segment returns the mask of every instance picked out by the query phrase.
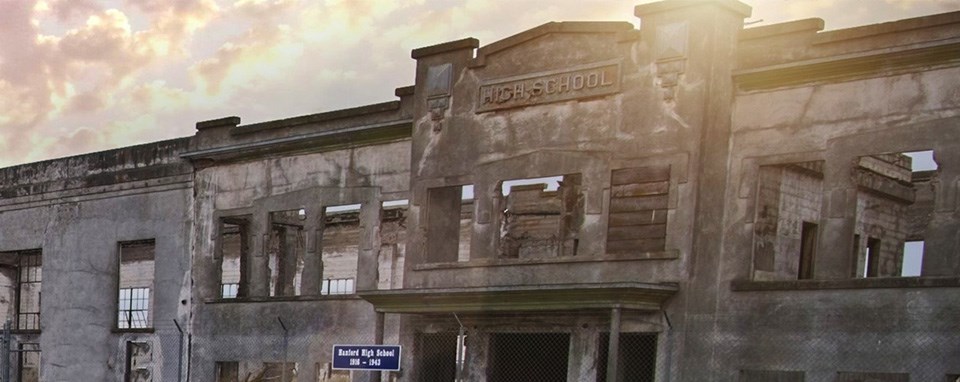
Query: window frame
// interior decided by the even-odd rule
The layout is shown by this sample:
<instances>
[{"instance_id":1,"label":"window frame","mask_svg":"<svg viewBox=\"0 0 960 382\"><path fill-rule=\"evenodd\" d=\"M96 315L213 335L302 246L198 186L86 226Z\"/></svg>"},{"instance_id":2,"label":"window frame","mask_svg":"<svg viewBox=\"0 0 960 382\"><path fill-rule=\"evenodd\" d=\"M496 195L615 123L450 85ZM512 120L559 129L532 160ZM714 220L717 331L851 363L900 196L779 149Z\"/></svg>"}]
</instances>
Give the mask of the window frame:
<instances>
[{"instance_id":1,"label":"window frame","mask_svg":"<svg viewBox=\"0 0 960 382\"><path fill-rule=\"evenodd\" d=\"M42 278L42 249L31 249L17 251L1 252L0 256L10 256L12 261L2 266L13 270L15 274L12 281L14 300L10 303L9 308L12 312L13 321L11 325L11 330L22 333L39 333L41 329L40 325ZM23 302L24 284L38 284L36 311L24 311ZM25 275L26 268L33 269ZM35 317L25 321L26 316ZM32 323L28 327L24 326L26 322Z\"/></svg>"},{"instance_id":2,"label":"window frame","mask_svg":"<svg viewBox=\"0 0 960 382\"><path fill-rule=\"evenodd\" d=\"M151 288L147 287L128 287L128 288L118 288L118 306L117 328L121 330L137 330L148 329L152 327L149 317L151 310ZM145 316L142 320L145 326L133 326L133 322L140 322L134 319L134 313L143 312ZM135 309L133 305L134 301L144 302L146 307L139 309ZM134 293L139 291L145 291L147 296L140 298L134 298ZM130 291L128 298L123 299L123 291ZM125 299L128 303L126 307L122 306ZM126 311L125 320L120 319Z\"/></svg>"},{"instance_id":3,"label":"window frame","mask_svg":"<svg viewBox=\"0 0 960 382\"><path fill-rule=\"evenodd\" d=\"M118 241L116 248L116 254L117 266L115 275L114 300L113 330L117 332L145 332L150 333L154 331L154 319L151 315L155 314L154 293L156 286L156 240L152 238L146 239L123 241ZM145 287L136 286L128 287L122 287L123 251L125 247L144 245L152 245L151 261L153 261L153 272L150 276L150 287ZM123 301L121 297L122 291L127 290L131 290L129 304L132 308L133 297L132 292L135 289L146 289L148 292L146 298L146 308L137 310L146 312L146 326L142 327L130 327L132 323L132 316L128 316L127 327L121 326L121 313L125 311L120 308Z\"/></svg>"}]
</instances>

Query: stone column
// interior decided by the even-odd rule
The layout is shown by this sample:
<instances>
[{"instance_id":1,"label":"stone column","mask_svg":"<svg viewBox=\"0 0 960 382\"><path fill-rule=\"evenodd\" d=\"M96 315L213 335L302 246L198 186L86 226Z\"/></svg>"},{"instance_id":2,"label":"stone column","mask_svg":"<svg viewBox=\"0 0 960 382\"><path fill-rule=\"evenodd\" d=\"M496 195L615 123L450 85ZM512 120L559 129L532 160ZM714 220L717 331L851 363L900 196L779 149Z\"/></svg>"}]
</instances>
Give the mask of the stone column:
<instances>
[{"instance_id":1,"label":"stone column","mask_svg":"<svg viewBox=\"0 0 960 382\"><path fill-rule=\"evenodd\" d=\"M302 276L301 295L311 296L320 294L320 285L323 275L322 249L321 242L323 221L323 215L322 206L310 206L306 208L306 220L304 223L304 238L305 242L304 265Z\"/></svg>"},{"instance_id":2,"label":"stone column","mask_svg":"<svg viewBox=\"0 0 960 382\"><path fill-rule=\"evenodd\" d=\"M370 198L362 205L359 213L360 217L360 241L358 251L358 258L356 286L356 291L373 290L377 289L378 280L379 266L377 257L380 249L380 237L379 233L380 227L381 204L378 198Z\"/></svg>"},{"instance_id":3,"label":"stone column","mask_svg":"<svg viewBox=\"0 0 960 382\"><path fill-rule=\"evenodd\" d=\"M853 243L856 223L857 195L857 189L851 173L857 157L839 156L828 157L824 165L823 196L819 234L819 242L814 259L813 272L815 279L843 279L851 277Z\"/></svg>"},{"instance_id":4,"label":"stone column","mask_svg":"<svg viewBox=\"0 0 960 382\"><path fill-rule=\"evenodd\" d=\"M249 297L269 297L270 274L268 266L268 250L270 231L270 224L269 213L260 211L253 215L250 227L251 245L248 254L247 268Z\"/></svg>"},{"instance_id":5,"label":"stone column","mask_svg":"<svg viewBox=\"0 0 960 382\"><path fill-rule=\"evenodd\" d=\"M957 250L960 246L960 215L957 211L958 183L960 183L960 168L950 167L950 165L960 163L960 147L952 147L935 151L935 160L942 164L939 169L938 182L935 187L935 198L934 210L924 235L924 250L921 273L922 276L955 276L960 275L960 255Z\"/></svg>"}]
</instances>

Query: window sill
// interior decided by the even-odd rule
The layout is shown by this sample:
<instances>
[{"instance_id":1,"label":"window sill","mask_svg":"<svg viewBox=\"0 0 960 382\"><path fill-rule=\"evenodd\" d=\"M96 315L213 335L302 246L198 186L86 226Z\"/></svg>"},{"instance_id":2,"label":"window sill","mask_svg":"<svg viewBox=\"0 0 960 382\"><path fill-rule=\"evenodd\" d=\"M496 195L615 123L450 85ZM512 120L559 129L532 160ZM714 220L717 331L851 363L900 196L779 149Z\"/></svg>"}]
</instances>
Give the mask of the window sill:
<instances>
[{"instance_id":1,"label":"window sill","mask_svg":"<svg viewBox=\"0 0 960 382\"><path fill-rule=\"evenodd\" d=\"M10 333L13 335L37 335L41 334L41 330L39 329L11 329Z\"/></svg>"},{"instance_id":2,"label":"window sill","mask_svg":"<svg viewBox=\"0 0 960 382\"><path fill-rule=\"evenodd\" d=\"M350 294L321 295L303 296L286 296L264 297L225 298L218 298L208 299L203 302L212 304L253 303L286 302L311 301L347 300L355 300L360 299L355 292Z\"/></svg>"},{"instance_id":3,"label":"window sill","mask_svg":"<svg viewBox=\"0 0 960 382\"><path fill-rule=\"evenodd\" d=\"M151 327L152 328L134 328L126 329L114 328L110 331L113 333L141 333L150 334L155 332L155 329Z\"/></svg>"},{"instance_id":4,"label":"window sill","mask_svg":"<svg viewBox=\"0 0 960 382\"><path fill-rule=\"evenodd\" d=\"M645 252L633 254L615 255L609 254L601 256L576 256L522 259L512 259L508 258L492 259L485 258L472 260L463 262L451 262L419 264L412 267L416 271L427 270L484 267L515 266L526 265L541 265L575 263L604 262L627 261L662 260L671 260L679 258L679 251L675 250L665 250L667 251Z\"/></svg>"},{"instance_id":5,"label":"window sill","mask_svg":"<svg viewBox=\"0 0 960 382\"><path fill-rule=\"evenodd\" d=\"M906 288L943 288L960 287L960 276L948 276L946 277L884 277L830 280L800 280L766 281L735 280L730 283L730 289L735 292L742 291L782 291L815 290L860 289L876 289L889 288L893 289Z\"/></svg>"}]
</instances>

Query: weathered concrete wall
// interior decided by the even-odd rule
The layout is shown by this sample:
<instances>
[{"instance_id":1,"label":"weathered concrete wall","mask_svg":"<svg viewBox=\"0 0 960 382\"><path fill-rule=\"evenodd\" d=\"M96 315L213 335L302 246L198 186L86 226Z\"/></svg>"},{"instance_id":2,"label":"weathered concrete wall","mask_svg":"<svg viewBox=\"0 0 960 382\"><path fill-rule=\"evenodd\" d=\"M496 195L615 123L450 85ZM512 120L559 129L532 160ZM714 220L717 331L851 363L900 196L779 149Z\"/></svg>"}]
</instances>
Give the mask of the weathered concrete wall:
<instances>
[{"instance_id":1,"label":"weathered concrete wall","mask_svg":"<svg viewBox=\"0 0 960 382\"><path fill-rule=\"evenodd\" d=\"M605 367L601 358L606 332L651 333L656 337L656 381L848 380L847 372L870 372L878 378L935 381L956 373L959 333L960 214L960 64L957 60L960 12L827 33L817 19L742 30L750 8L734 1L668 2L639 5L640 31L626 23L551 23L484 46L470 38L416 50L416 85L397 90L398 101L246 125L236 117L200 122L195 137L0 169L0 263L8 267L18 251L40 249L43 257L41 332L17 332L17 342L41 344L40 380L114 380L123 377L129 343L137 380L177 380L181 347L174 319L190 334L190 380L213 381L219 364L239 374L295 372L298 381L337 380L346 376L330 371L330 345L382 341L406 346L399 381L418 381L423 335L441 334L446 347L461 327L467 331L467 380L490 379L497 339L520 333L568 338L566 380L594 381ZM383 315L358 296L428 302L412 310L442 306L446 293L480 293L476 301L502 307L510 292L536 293L551 288L573 294L621 283L640 295L632 308L600 301L577 301L587 307L541 311L537 301L503 312L459 312L472 306L447 302L450 311ZM152 285L152 331L117 331L117 285ZM120 276L119 242L154 239L154 260ZM922 277L900 277L903 241L924 240ZM932 172L912 172L904 153L932 149L939 168ZM504 196L505 182L563 176L558 191L544 191L541 185L518 186ZM0 315L13 316L10 267L0 279ZM881 239L875 276L863 278L869 239ZM238 296L221 296L221 283L236 283ZM354 204L360 210L337 214L326 207ZM328 280L351 280L342 288L323 285ZM400 208L383 202L409 200Z\"/></svg>"},{"instance_id":2,"label":"weathered concrete wall","mask_svg":"<svg viewBox=\"0 0 960 382\"><path fill-rule=\"evenodd\" d=\"M704 331L686 346L708 347L720 340L722 348L684 362L706 362L717 367L687 369L681 380L734 380L738 370L804 370L807 381L832 381L839 371L866 371L910 374L910 380L940 380L955 371L948 360L957 357L956 349L945 345L956 341L957 326L937 318L957 313L959 303L952 288L939 288L923 282L874 279L853 279L855 274L862 275L866 236L882 236L881 275L899 276L903 241L909 236L927 238L923 269L924 276L958 276L956 265L957 228L954 201L956 157L960 100L955 81L959 72L955 65L938 66L848 66L847 78L825 66L807 66L806 81L792 82L788 68L809 65L798 59L815 59L830 63L831 56L844 53L865 60L884 44L896 40L905 52L915 48L909 44L959 32L931 18L922 29L918 21L900 22L903 34L872 35L874 27L816 34L817 25L791 24L797 29L767 38L741 41L739 89L734 106L724 225L723 268L718 281L719 304L710 324L695 330ZM740 282L763 279L749 273L758 253L756 238L767 197L763 189L765 168L807 161L823 161L822 192L811 189L802 194L820 210L815 222L821 227L812 281ZM949 177L938 183L909 183L910 174L880 162L863 163L862 156L932 150L939 166L938 175ZM858 184L858 164L916 191L916 202L908 203ZM780 67L780 75L760 78L767 65ZM780 247L776 256L786 255L796 250ZM940 236L940 223L953 233ZM750 31L743 36L754 38L762 31ZM723 288L724 281L732 283L733 289ZM854 234L861 238L854 248Z\"/></svg>"},{"instance_id":3,"label":"weathered concrete wall","mask_svg":"<svg viewBox=\"0 0 960 382\"><path fill-rule=\"evenodd\" d=\"M185 156L199 166L195 173L195 218L198 222L193 265L195 301L191 326L193 341L191 379L214 380L218 362L236 362L245 371L256 373L273 363L296 362L296 381L315 381L327 374L332 344L373 343L378 321L371 305L355 296L356 289L389 288L403 276L394 270L403 263L405 230L397 225L403 216L381 212L383 201L408 199L410 143L402 134L392 136L394 127L409 124L407 105L404 101L365 107L345 112L334 112L245 126L226 123L231 119L200 123L194 150ZM221 220L229 218L240 220L245 233L221 239ZM240 297L220 299L220 280L240 283ZM359 204L359 211L327 212L328 207ZM344 286L331 286L323 281L345 280ZM396 324L385 324L390 328L395 338ZM381 215L392 217L381 222Z\"/></svg>"},{"instance_id":4,"label":"weathered concrete wall","mask_svg":"<svg viewBox=\"0 0 960 382\"><path fill-rule=\"evenodd\" d=\"M1 252L40 248L43 259L42 299L39 335L23 335L22 342L39 341L41 351L40 380L49 381L122 379L124 372L126 342L132 340L152 343L152 362L146 366L155 380L176 379L180 351L174 319L185 325L189 310L189 244L192 226L191 215L190 167L180 161L176 154L186 148L186 140L157 143L0 170L6 176L0 204L0 222ZM120 242L153 238L156 245L151 332L127 333L117 330L117 298Z\"/></svg>"},{"instance_id":5,"label":"weathered concrete wall","mask_svg":"<svg viewBox=\"0 0 960 382\"><path fill-rule=\"evenodd\" d=\"M466 184L475 185L469 256L437 256L460 261L430 261L431 252L452 251L427 237L413 236L405 286L409 288L428 287L566 283L626 280L675 281L682 278L680 271L688 258L691 210L677 207L691 205L689 160L697 154L697 126L680 119L675 101L663 99L660 74L652 56L631 53L658 41L640 39L629 25L613 23L551 23L479 49L474 59L469 39L413 52L418 61L417 114L412 162L414 177L411 216L414 233L448 225L424 213L430 209L427 190ZM614 169L653 165L667 168L668 176L664 213L666 243L657 248L612 252L606 247L610 202L611 174ZM558 226L556 239L543 239L539 245L554 246L561 256L520 255L521 246L506 226L526 223L518 216L502 213L511 203L500 195L500 181L568 174L581 177L582 184L572 197L582 203L580 215L564 233ZM570 91L572 100L551 101L544 86L563 81L577 81L578 76L585 78L582 92ZM507 86L526 86L527 101L484 101L483 90L504 92ZM427 74L449 72L449 83ZM490 266L509 263L511 257L520 258L514 267ZM646 227L619 228L642 235ZM549 244L550 240L559 240L562 232L570 242ZM642 104L656 105L657 113L637 106ZM591 74L597 78L595 88L589 88ZM612 259L637 265L608 262ZM535 275L557 275L546 279Z\"/></svg>"}]
</instances>

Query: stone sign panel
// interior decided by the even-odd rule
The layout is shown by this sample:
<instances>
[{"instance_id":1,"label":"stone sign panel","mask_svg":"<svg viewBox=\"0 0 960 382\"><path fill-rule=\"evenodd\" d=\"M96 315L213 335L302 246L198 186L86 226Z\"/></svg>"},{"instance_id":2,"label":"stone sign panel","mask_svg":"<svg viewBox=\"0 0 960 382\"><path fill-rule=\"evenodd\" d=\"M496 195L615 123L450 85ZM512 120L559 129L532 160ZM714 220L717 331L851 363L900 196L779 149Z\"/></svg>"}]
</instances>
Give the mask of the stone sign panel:
<instances>
[{"instance_id":1,"label":"stone sign panel","mask_svg":"<svg viewBox=\"0 0 960 382\"><path fill-rule=\"evenodd\" d=\"M478 94L477 113L509 108L526 106L613 94L619 92L621 72L620 62L615 60L550 71L485 81L481 82Z\"/></svg>"}]
</instances>

